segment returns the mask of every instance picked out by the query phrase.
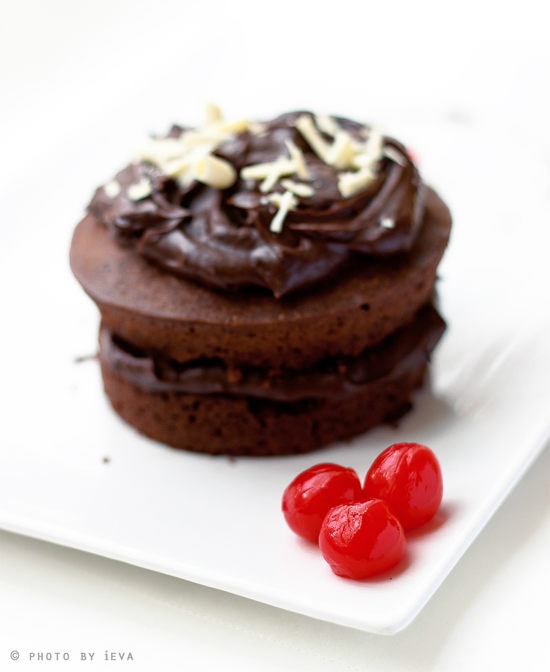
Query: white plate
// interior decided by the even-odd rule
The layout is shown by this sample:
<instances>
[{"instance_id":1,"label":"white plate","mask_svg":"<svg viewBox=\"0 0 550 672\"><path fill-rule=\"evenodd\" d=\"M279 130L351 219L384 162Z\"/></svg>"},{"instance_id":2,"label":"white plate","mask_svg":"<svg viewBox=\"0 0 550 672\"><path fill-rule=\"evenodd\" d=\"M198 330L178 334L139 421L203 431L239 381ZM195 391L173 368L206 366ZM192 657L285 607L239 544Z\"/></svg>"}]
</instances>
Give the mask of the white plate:
<instances>
[{"instance_id":1,"label":"white plate","mask_svg":"<svg viewBox=\"0 0 550 672\"><path fill-rule=\"evenodd\" d=\"M4 317L2 389L4 414L0 452L0 525L6 529L135 564L325 620L373 632L393 633L408 625L425 604L544 445L550 430L549 270L545 258L550 218L548 164L525 147L510 142L506 135L454 122L393 126L392 130L415 146L423 166L452 207L455 221L452 243L441 267L440 296L449 328L434 360L432 390L418 394L416 408L397 429L381 428L351 443L304 456L275 459L221 459L173 451L138 436L114 416L103 396L96 362L74 360L95 351L96 311L70 276L66 259L70 232L89 193L75 165L78 156L94 156L89 147L77 147L38 169L35 177L12 189L2 204L4 239L1 264ZM363 475L378 451L398 439L425 442L438 453L446 482L442 513L429 529L410 537L408 565L390 576L359 584L334 577L316 549L300 542L286 528L279 510L283 488L300 470L320 461L336 461L354 467ZM87 176L97 169L92 157Z\"/></svg>"}]
</instances>

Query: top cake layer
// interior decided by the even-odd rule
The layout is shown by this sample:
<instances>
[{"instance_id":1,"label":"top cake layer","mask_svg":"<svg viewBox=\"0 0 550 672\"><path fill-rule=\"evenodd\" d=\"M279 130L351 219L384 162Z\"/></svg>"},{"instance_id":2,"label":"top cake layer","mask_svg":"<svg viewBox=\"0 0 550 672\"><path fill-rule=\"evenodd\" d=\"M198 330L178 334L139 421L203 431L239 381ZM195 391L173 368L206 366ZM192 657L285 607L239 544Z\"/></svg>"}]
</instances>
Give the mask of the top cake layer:
<instances>
[{"instance_id":1,"label":"top cake layer","mask_svg":"<svg viewBox=\"0 0 550 672\"><path fill-rule=\"evenodd\" d=\"M133 248L146 259L176 275L223 290L255 286L265 288L278 298L329 280L352 259L370 260L402 255L412 249L424 217L425 190L417 169L403 146L394 139L383 136L374 129L346 119L293 111L266 123L224 122L216 108L212 108L207 122L200 129L173 128L167 137L152 140L139 151L136 160L118 173L114 179L97 190L89 206L89 213L110 230L120 244Z\"/></svg>"},{"instance_id":2,"label":"top cake layer","mask_svg":"<svg viewBox=\"0 0 550 672\"><path fill-rule=\"evenodd\" d=\"M260 366L282 365L297 368L309 366L322 357L343 353L354 355L382 340L387 335L410 322L420 307L431 300L439 262L447 244L451 226L450 214L445 205L432 190L427 189L425 212L419 234L409 254L363 264L357 258L333 279L312 291L303 291L277 299L268 293L247 287L237 292L219 292L167 272L134 252L132 247L120 246L107 229L91 215L86 216L75 229L71 249L71 267L83 287L99 307L105 326L125 340L143 349L162 350L168 356L180 361L203 357L219 357L236 364L244 362Z\"/></svg>"}]
</instances>

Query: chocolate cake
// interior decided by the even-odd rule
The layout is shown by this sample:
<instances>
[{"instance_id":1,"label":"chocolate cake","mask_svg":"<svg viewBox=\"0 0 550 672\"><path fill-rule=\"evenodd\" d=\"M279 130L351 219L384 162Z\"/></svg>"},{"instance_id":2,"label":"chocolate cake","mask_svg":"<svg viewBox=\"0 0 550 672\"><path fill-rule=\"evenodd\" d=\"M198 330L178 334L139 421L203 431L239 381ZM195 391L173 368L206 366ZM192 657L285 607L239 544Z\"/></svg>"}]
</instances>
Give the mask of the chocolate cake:
<instances>
[{"instance_id":1,"label":"chocolate cake","mask_svg":"<svg viewBox=\"0 0 550 672\"><path fill-rule=\"evenodd\" d=\"M266 123L224 121L217 108L210 108L207 120L201 128L173 127L167 136L151 139L113 180L97 189L71 244L71 269L101 312L99 359L106 393L118 414L143 434L174 447L211 454L272 455L304 452L356 435L382 423L393 422L411 407L413 392L424 382L430 356L446 326L433 304L437 270L452 228L449 211L437 194L424 184L405 146L370 127L346 119L303 112L288 113Z\"/></svg>"}]
</instances>

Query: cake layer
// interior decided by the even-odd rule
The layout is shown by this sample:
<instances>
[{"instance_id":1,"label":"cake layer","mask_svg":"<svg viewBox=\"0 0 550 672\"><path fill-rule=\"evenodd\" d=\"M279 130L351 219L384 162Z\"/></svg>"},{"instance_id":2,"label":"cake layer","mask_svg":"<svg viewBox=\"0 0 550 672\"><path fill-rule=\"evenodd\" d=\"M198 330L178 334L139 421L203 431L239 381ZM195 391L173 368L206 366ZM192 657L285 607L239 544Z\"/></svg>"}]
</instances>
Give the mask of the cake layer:
<instances>
[{"instance_id":1,"label":"cake layer","mask_svg":"<svg viewBox=\"0 0 550 672\"><path fill-rule=\"evenodd\" d=\"M172 447L201 453L243 456L262 456L291 454L308 452L336 441L348 439L383 423L394 423L411 408L413 391L422 385L426 374L427 364L418 362L409 370L397 377L374 382L362 388L356 394L334 399L314 400L291 403L282 403L242 396L188 394L179 392L149 392L118 375L102 360L101 367L105 391L115 411L130 425L144 435Z\"/></svg>"},{"instance_id":2,"label":"cake layer","mask_svg":"<svg viewBox=\"0 0 550 672\"><path fill-rule=\"evenodd\" d=\"M353 359L338 358L321 362L309 371L278 372L249 369L236 372L217 362L192 362L183 365L133 349L102 328L100 358L105 390L115 411L142 434L174 447L213 454L256 455L277 455L307 452L337 440L346 439L384 422L394 422L411 407L412 393L423 381L430 355L444 329L444 323L432 307L428 306L421 310L411 325L390 336L380 345Z\"/></svg>"},{"instance_id":3,"label":"cake layer","mask_svg":"<svg viewBox=\"0 0 550 672\"><path fill-rule=\"evenodd\" d=\"M357 355L397 329L409 323L419 308L430 300L433 293L438 264L448 242L451 220L447 207L432 190L427 190L424 217L416 242L408 254L386 259L367 260L359 257L349 262L345 270L311 290L278 299L255 288L221 293L165 272L136 254L131 248L121 246L104 226L89 215L77 226L71 248L71 266L77 278L100 309L103 324L122 339L144 350L162 351L168 358L184 361L202 358L219 358L231 366L248 365L271 367L305 368L323 358L340 354Z\"/></svg>"}]
</instances>

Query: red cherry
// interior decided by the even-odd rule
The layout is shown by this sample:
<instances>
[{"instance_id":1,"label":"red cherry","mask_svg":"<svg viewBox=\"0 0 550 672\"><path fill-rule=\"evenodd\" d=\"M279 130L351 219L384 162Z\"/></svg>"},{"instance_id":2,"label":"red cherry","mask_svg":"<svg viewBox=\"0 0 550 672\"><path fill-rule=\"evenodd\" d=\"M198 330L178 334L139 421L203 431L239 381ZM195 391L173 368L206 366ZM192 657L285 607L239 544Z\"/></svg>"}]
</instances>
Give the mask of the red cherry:
<instances>
[{"instance_id":1,"label":"red cherry","mask_svg":"<svg viewBox=\"0 0 550 672\"><path fill-rule=\"evenodd\" d=\"M431 520L436 513L442 500L443 488L441 469L435 454L426 446L415 443L397 443L390 446L376 458L367 474L364 485L365 496L369 498L378 498L384 500L394 515L398 518L405 529L409 530L420 526Z\"/></svg>"},{"instance_id":2,"label":"red cherry","mask_svg":"<svg viewBox=\"0 0 550 672\"><path fill-rule=\"evenodd\" d=\"M340 505L330 510L323 522L319 536L319 546L322 554L336 575L359 580L381 573L394 567L404 556L406 548L405 534L399 521L390 511L386 503L378 499L371 499L366 501Z\"/></svg>"},{"instance_id":3,"label":"red cherry","mask_svg":"<svg viewBox=\"0 0 550 672\"><path fill-rule=\"evenodd\" d=\"M323 463L314 466L302 472L290 483L283 493L282 504L282 510L287 523L296 534L311 541L317 541L324 517L331 508L343 503L362 499L362 488L358 475L353 469L330 463Z\"/></svg>"}]
</instances>

